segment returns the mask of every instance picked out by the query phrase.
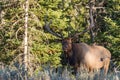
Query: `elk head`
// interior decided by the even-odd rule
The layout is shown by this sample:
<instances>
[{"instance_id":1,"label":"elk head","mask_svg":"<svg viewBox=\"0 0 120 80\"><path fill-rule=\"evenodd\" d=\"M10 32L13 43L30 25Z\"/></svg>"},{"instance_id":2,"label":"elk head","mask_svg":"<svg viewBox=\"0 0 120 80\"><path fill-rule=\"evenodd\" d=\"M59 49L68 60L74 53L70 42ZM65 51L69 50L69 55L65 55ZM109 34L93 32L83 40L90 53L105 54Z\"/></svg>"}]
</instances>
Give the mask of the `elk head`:
<instances>
[{"instance_id":1,"label":"elk head","mask_svg":"<svg viewBox=\"0 0 120 80\"><path fill-rule=\"evenodd\" d=\"M69 37L65 38L61 35L63 34L59 34L54 31L51 29L50 28L50 24L53 22L50 21L49 23L45 23L44 27L43 27L45 31L46 31L55 36L61 39L62 47L62 49L64 53L66 58L69 58L71 56L72 52L71 52L73 40L78 36L88 31L88 29L84 30L83 32L77 33L72 37Z\"/></svg>"},{"instance_id":2,"label":"elk head","mask_svg":"<svg viewBox=\"0 0 120 80\"><path fill-rule=\"evenodd\" d=\"M54 31L51 29L50 28L50 24L53 22L50 21L49 23L45 23L44 28L43 26L44 30L45 31L46 31L55 36L61 39L60 42L61 40L62 45L62 49L65 54L65 57L68 57L69 55L70 50L71 52L72 46L72 38L71 37L65 38L63 38L62 34L59 34Z\"/></svg>"},{"instance_id":3,"label":"elk head","mask_svg":"<svg viewBox=\"0 0 120 80\"><path fill-rule=\"evenodd\" d=\"M62 48L64 52L70 52L72 47L71 43L72 45L72 39L70 38L66 38L62 40Z\"/></svg>"},{"instance_id":4,"label":"elk head","mask_svg":"<svg viewBox=\"0 0 120 80\"><path fill-rule=\"evenodd\" d=\"M69 38L64 38L62 41L62 49L64 53L66 58L69 58L71 56L72 52L72 38L67 37Z\"/></svg>"}]
</instances>

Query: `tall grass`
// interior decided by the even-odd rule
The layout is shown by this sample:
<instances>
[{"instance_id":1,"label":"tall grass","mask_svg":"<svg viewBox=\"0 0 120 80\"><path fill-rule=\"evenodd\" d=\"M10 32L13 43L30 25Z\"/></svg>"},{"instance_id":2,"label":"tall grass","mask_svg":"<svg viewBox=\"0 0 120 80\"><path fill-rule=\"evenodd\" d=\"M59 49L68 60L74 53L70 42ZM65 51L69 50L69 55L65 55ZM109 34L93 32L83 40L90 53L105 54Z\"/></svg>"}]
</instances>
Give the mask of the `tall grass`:
<instances>
[{"instance_id":1,"label":"tall grass","mask_svg":"<svg viewBox=\"0 0 120 80\"><path fill-rule=\"evenodd\" d=\"M75 75L72 74L72 72L73 70L69 68L62 68L60 67L56 69L57 68L50 68L49 65L45 67L44 66L43 70L39 70L39 69L33 72L32 75L28 72L27 76L26 74L25 76L24 73L22 69L22 67L17 68L14 66L10 67L12 66L5 66L3 69L3 66L0 70L0 80L26 80L24 79L29 80L103 80L103 75L98 72L92 73L90 73L90 74L83 70L82 70ZM120 71L114 70L116 71L109 71L108 74L105 79L108 80L120 80Z\"/></svg>"}]
</instances>

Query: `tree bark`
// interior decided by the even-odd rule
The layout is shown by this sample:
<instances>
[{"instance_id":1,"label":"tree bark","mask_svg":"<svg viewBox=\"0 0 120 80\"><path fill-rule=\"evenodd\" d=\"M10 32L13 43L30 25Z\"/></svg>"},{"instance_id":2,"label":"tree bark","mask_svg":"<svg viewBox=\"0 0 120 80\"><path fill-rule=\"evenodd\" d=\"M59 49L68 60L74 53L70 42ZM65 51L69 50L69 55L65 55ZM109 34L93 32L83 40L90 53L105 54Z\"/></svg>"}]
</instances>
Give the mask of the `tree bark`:
<instances>
[{"instance_id":1,"label":"tree bark","mask_svg":"<svg viewBox=\"0 0 120 80\"><path fill-rule=\"evenodd\" d=\"M89 29L90 27L90 34L92 44L94 41L94 34L92 29L95 25L94 26L93 13L93 9L94 5L93 7L94 3L94 0L93 1L91 0L89 2L89 10L90 20L90 24Z\"/></svg>"},{"instance_id":2,"label":"tree bark","mask_svg":"<svg viewBox=\"0 0 120 80\"><path fill-rule=\"evenodd\" d=\"M28 12L29 4L29 0L26 0L25 5L25 19L24 30L25 28L24 37L24 62L23 60L24 68L25 73L26 72L28 67L28 62L27 58L28 54L28 34L27 36L28 32Z\"/></svg>"},{"instance_id":3,"label":"tree bark","mask_svg":"<svg viewBox=\"0 0 120 80\"><path fill-rule=\"evenodd\" d=\"M0 8L0 22L1 26L3 24L5 24L4 20L3 16L4 17L5 12L3 11L1 5Z\"/></svg>"}]
</instances>

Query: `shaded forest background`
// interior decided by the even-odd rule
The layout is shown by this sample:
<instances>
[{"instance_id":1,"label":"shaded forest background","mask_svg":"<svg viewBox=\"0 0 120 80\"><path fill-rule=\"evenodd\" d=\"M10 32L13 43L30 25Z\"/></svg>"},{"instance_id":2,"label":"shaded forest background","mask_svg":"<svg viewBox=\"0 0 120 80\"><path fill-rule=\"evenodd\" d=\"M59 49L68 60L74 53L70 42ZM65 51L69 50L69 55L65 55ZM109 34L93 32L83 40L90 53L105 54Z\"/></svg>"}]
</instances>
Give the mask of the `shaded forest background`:
<instances>
[{"instance_id":1,"label":"shaded forest background","mask_svg":"<svg viewBox=\"0 0 120 80\"><path fill-rule=\"evenodd\" d=\"M44 22L48 22L52 21L52 23L50 26L54 31L58 33L62 33L63 36L66 37L71 35L72 36L77 32L81 32L85 29L90 25L89 20L90 19L89 12L89 7L90 1L88 0L29 0L28 23L28 65L30 66L39 67L39 65L46 64L50 64L50 66L55 67L61 66L61 60L60 55L63 54L61 46L61 44L58 38L44 31L43 27L46 23ZM10 65L14 63L19 63L19 65L22 65L23 60L24 46L23 47L24 39L23 41L24 35L24 27L25 7L25 0L0 0L0 62L1 62L7 65ZM91 0L91 2L94 6L93 5L93 9L94 27L92 28L94 37L94 41L91 40L90 31L86 32L84 35L80 35L78 38L80 42L84 42L90 44L96 43L96 44L104 46L108 49L109 49L112 55L112 60L119 65L120 65L120 0Z\"/></svg>"}]
</instances>

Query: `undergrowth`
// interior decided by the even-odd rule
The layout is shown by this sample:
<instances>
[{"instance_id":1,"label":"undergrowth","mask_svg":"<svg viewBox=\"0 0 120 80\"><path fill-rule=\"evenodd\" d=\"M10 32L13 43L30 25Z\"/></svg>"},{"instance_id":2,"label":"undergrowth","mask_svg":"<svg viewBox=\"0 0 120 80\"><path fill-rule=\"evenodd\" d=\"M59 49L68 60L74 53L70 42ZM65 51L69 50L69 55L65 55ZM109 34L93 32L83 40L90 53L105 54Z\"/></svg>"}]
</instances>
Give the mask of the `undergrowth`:
<instances>
[{"instance_id":1,"label":"undergrowth","mask_svg":"<svg viewBox=\"0 0 120 80\"><path fill-rule=\"evenodd\" d=\"M7 66L0 68L0 80L103 80L103 75L100 73L99 72L91 73L90 74L83 70L82 70L75 75L72 74L73 70L67 67L65 68L60 67L58 68L50 68L49 65L45 67L41 70L42 69L37 69L34 71L32 71L32 74L28 69L28 74L25 75L25 74L22 67L17 68L14 66ZM115 70L113 71L109 71L108 74L105 79L108 80L120 80L120 72L119 70Z\"/></svg>"}]
</instances>

